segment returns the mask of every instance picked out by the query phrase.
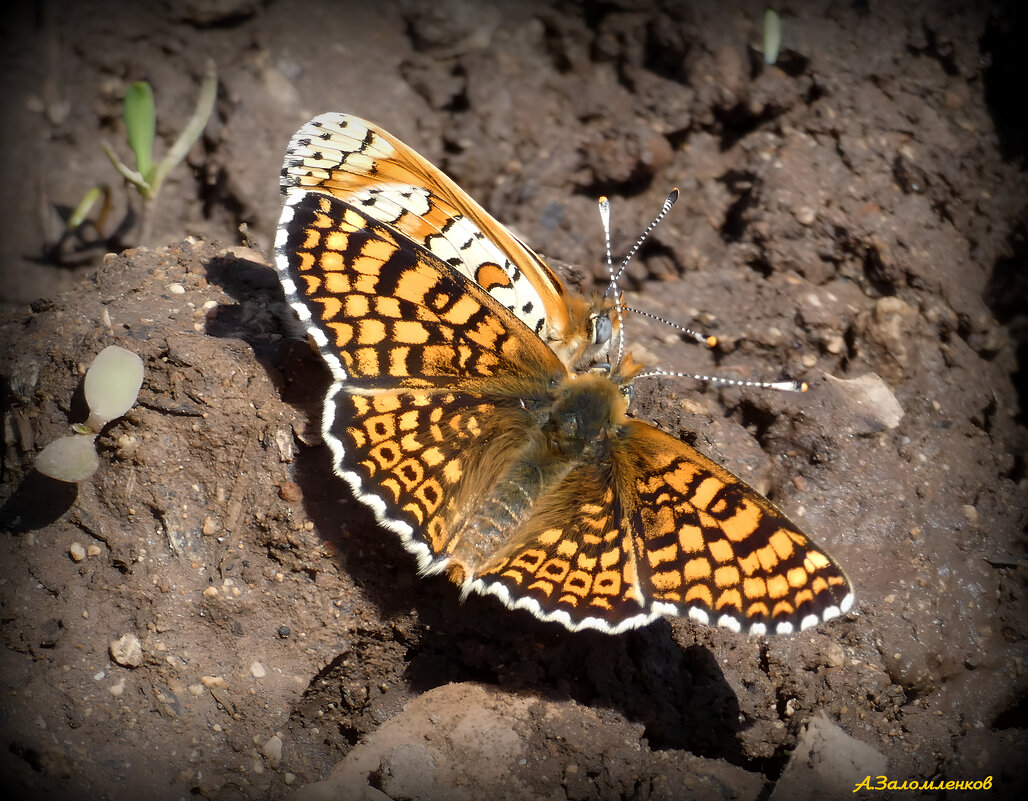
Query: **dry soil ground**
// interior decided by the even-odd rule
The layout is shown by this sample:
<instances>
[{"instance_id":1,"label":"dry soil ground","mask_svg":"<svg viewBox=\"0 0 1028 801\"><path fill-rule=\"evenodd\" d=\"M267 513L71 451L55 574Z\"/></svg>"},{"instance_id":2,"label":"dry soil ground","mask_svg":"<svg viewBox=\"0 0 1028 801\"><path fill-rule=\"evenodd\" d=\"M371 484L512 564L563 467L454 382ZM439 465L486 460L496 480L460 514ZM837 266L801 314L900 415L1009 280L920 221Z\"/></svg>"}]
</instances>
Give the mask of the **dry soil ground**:
<instances>
[{"instance_id":1,"label":"dry soil ground","mask_svg":"<svg viewBox=\"0 0 1028 801\"><path fill-rule=\"evenodd\" d=\"M1019 4L796 2L782 8L784 49L775 67L761 60L762 3L358 3L197 1L162 4L42 2L3 10L0 218L0 354L4 423L0 600L0 768L7 797L94 798L538 798L553 799L796 798L819 781L818 797L964 797L941 791L851 792L854 778L991 782L977 797L1016 797L1025 790L1025 588L1026 120L1023 99L1028 18ZM723 347L710 354L640 316L627 324L635 354L669 369L805 378L814 388L804 396L719 389L682 381L641 385L632 411L707 452L766 492L844 564L858 591L855 613L803 635L757 640L672 619L620 637L570 633L478 597L461 604L446 579L419 580L413 560L333 476L317 430L326 370L290 325L267 255L278 213L277 177L286 140L303 121L330 109L372 118L420 150L541 251L579 266L564 275L588 291L603 260L595 197L613 196L615 248L626 249L673 185L684 197L635 260L627 289L632 305L717 333ZM131 81L149 79L157 95L159 148L166 148L188 116L208 56L221 76L216 111L204 135L161 192L149 242L133 241L132 199L103 155L104 138L124 155L119 101ZM63 486L32 471L35 452L83 418L82 367L111 342L139 352L148 371L138 405L99 436L102 467L88 483ZM61 214L99 183L110 184L113 207L100 225L61 242ZM831 379L880 378L877 394ZM123 636L138 654L110 648Z\"/></svg>"}]
</instances>

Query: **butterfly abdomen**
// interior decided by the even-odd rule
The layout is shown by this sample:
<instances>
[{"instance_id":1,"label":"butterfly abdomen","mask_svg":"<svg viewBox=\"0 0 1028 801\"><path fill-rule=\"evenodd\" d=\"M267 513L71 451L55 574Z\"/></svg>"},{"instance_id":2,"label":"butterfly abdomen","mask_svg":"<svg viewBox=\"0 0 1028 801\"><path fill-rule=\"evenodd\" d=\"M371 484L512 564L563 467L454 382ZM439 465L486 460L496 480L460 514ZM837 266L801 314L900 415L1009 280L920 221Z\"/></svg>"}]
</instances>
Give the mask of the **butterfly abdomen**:
<instances>
[{"instance_id":1,"label":"butterfly abdomen","mask_svg":"<svg viewBox=\"0 0 1028 801\"><path fill-rule=\"evenodd\" d=\"M618 386L602 373L582 376L567 376L556 388L548 399L536 398L526 403L525 414L540 420L541 426L532 434L527 434L516 454L507 453L508 465L494 480L488 490L464 506L462 519L454 521L455 547L451 555L454 561L461 563L468 574L476 574L481 566L509 547L512 532L525 531L539 500L550 498L557 492L573 467L585 460L602 460L599 451L606 451L606 431L619 425L625 405Z\"/></svg>"}]
</instances>

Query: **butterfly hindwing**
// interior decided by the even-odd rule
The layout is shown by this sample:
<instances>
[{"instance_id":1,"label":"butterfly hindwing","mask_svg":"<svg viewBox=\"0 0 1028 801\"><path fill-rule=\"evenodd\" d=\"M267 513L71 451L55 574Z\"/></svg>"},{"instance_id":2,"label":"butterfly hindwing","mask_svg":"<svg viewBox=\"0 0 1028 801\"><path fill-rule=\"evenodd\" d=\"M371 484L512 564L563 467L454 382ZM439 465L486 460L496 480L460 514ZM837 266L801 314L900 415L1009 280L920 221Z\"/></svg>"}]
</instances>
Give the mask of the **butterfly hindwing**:
<instances>
[{"instance_id":1,"label":"butterfly hindwing","mask_svg":"<svg viewBox=\"0 0 1028 801\"><path fill-rule=\"evenodd\" d=\"M762 495L691 447L640 421L627 421L605 446L603 461L585 460L569 471L563 481L537 500L513 547L497 555L474 588L495 595L509 605L528 608L538 616L562 622L569 627L619 631L645 624L660 616L683 613L701 622L757 634L801 630L847 611L853 599L843 570Z\"/></svg>"},{"instance_id":2,"label":"butterfly hindwing","mask_svg":"<svg viewBox=\"0 0 1028 801\"><path fill-rule=\"evenodd\" d=\"M519 447L532 423L515 399L498 395L490 398L460 392L382 391L367 395L351 394L340 388L331 399L331 421L326 424L325 437L333 445L337 472L346 479L360 500L372 507L381 521L400 535L405 547L416 556L422 573L433 573L445 568L457 543L460 525L494 482L511 448Z\"/></svg>"}]
</instances>

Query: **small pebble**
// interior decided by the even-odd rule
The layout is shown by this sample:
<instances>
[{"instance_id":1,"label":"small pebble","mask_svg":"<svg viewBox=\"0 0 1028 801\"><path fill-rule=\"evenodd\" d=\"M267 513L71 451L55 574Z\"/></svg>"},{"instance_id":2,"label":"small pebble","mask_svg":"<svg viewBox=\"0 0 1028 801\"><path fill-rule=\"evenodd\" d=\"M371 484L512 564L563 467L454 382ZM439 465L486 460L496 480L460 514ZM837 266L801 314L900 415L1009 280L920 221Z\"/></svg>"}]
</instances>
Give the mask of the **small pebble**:
<instances>
[{"instance_id":1,"label":"small pebble","mask_svg":"<svg viewBox=\"0 0 1028 801\"><path fill-rule=\"evenodd\" d=\"M261 748L262 755L274 766L278 764L282 757L283 741L278 735L274 735L265 742Z\"/></svg>"},{"instance_id":2,"label":"small pebble","mask_svg":"<svg viewBox=\"0 0 1028 801\"><path fill-rule=\"evenodd\" d=\"M260 679L267 675L265 667L260 662L256 661L250 665L250 672L254 678Z\"/></svg>"},{"instance_id":3,"label":"small pebble","mask_svg":"<svg viewBox=\"0 0 1028 801\"><path fill-rule=\"evenodd\" d=\"M691 399L683 398L680 402L682 409L689 413L698 414L709 414L709 410L705 406L698 402Z\"/></svg>"},{"instance_id":4,"label":"small pebble","mask_svg":"<svg viewBox=\"0 0 1028 801\"><path fill-rule=\"evenodd\" d=\"M845 342L842 336L836 335L831 335L825 342L825 347L828 352L834 355L837 355L843 351L845 347Z\"/></svg>"},{"instance_id":5,"label":"small pebble","mask_svg":"<svg viewBox=\"0 0 1028 801\"><path fill-rule=\"evenodd\" d=\"M86 555L90 557L94 557L98 556L102 553L102 549L97 544L90 544L86 549Z\"/></svg>"},{"instance_id":6,"label":"small pebble","mask_svg":"<svg viewBox=\"0 0 1028 801\"><path fill-rule=\"evenodd\" d=\"M794 215L796 218L802 225L809 226L815 221L816 217L814 210L807 206L802 206L794 211Z\"/></svg>"},{"instance_id":7,"label":"small pebble","mask_svg":"<svg viewBox=\"0 0 1028 801\"><path fill-rule=\"evenodd\" d=\"M110 693L115 697L119 697L123 694L125 687L125 679L126 678L122 677L114 684L109 688Z\"/></svg>"},{"instance_id":8,"label":"small pebble","mask_svg":"<svg viewBox=\"0 0 1028 801\"><path fill-rule=\"evenodd\" d=\"M109 644L109 651L112 658L117 664L125 667L134 668L142 664L143 656L140 640L133 634L126 634Z\"/></svg>"},{"instance_id":9,"label":"small pebble","mask_svg":"<svg viewBox=\"0 0 1028 801\"><path fill-rule=\"evenodd\" d=\"M302 500L302 490L295 482L289 481L283 481L279 488L279 497L286 502L294 503Z\"/></svg>"},{"instance_id":10,"label":"small pebble","mask_svg":"<svg viewBox=\"0 0 1028 801\"><path fill-rule=\"evenodd\" d=\"M832 642L825 648L825 657L828 666L837 668L843 666L845 662L845 653L842 646L836 642Z\"/></svg>"},{"instance_id":11,"label":"small pebble","mask_svg":"<svg viewBox=\"0 0 1028 801\"><path fill-rule=\"evenodd\" d=\"M73 561L80 562L86 558L86 551L80 542L73 542L69 548L69 554Z\"/></svg>"}]
</instances>

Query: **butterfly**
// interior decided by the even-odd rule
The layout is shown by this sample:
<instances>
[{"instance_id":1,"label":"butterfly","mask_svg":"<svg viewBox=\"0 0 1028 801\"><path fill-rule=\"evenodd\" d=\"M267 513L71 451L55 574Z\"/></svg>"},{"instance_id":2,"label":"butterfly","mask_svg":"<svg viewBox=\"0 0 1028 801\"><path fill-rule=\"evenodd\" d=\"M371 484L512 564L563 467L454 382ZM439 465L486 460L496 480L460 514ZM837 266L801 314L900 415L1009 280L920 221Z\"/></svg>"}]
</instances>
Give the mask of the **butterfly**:
<instances>
[{"instance_id":1,"label":"butterfly","mask_svg":"<svg viewBox=\"0 0 1028 801\"><path fill-rule=\"evenodd\" d=\"M466 594L495 595L504 605L568 627L617 633L674 615L757 635L803 630L849 611L854 595L843 569L759 492L687 444L626 413L640 367L629 354L611 364L592 364L615 333L610 307L570 293L544 261L421 156L370 122L334 112L319 116L299 129L288 145L281 180L284 204L275 242L276 265L285 295L333 375L323 406L322 431L337 473L416 558L421 574L445 573Z\"/></svg>"}]
</instances>

